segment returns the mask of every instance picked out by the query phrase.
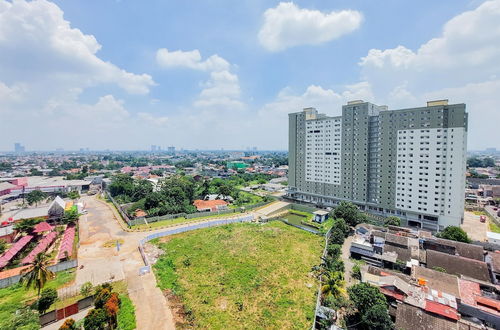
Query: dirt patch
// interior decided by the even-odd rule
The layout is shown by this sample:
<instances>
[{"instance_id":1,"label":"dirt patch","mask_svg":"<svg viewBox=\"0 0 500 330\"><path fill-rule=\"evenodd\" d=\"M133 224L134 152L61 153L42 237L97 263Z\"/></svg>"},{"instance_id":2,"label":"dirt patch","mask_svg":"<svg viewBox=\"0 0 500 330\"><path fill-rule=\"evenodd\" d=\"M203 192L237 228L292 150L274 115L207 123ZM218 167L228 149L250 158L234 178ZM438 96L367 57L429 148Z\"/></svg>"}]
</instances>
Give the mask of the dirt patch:
<instances>
[{"instance_id":1,"label":"dirt patch","mask_svg":"<svg viewBox=\"0 0 500 330\"><path fill-rule=\"evenodd\" d=\"M119 240L113 239L108 241L103 244L103 247L107 248L116 247L118 241L118 244L122 245L124 244L124 240L122 239L117 239Z\"/></svg>"},{"instance_id":2,"label":"dirt patch","mask_svg":"<svg viewBox=\"0 0 500 330\"><path fill-rule=\"evenodd\" d=\"M165 252L156 245L150 243L146 243L144 246L144 251L147 257L151 264L155 264L161 255L163 255Z\"/></svg>"},{"instance_id":3,"label":"dirt patch","mask_svg":"<svg viewBox=\"0 0 500 330\"><path fill-rule=\"evenodd\" d=\"M176 295L170 290L164 290L163 293L167 300L167 304L172 312L176 328L181 329L193 328L194 324L191 312L187 311L187 310L180 297Z\"/></svg>"}]
</instances>

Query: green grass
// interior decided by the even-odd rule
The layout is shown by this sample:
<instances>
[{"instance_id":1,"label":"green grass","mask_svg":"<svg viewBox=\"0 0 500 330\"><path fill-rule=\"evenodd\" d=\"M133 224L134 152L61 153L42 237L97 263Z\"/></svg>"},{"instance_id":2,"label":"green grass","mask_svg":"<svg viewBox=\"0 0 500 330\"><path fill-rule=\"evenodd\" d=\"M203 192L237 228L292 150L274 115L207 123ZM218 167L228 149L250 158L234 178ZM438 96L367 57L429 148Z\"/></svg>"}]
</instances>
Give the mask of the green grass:
<instances>
[{"instance_id":1,"label":"green grass","mask_svg":"<svg viewBox=\"0 0 500 330\"><path fill-rule=\"evenodd\" d=\"M118 325L117 329L122 330L131 330L136 329L136 324L135 309L133 304L128 295L122 294L120 296L121 303L117 317Z\"/></svg>"},{"instance_id":2,"label":"green grass","mask_svg":"<svg viewBox=\"0 0 500 330\"><path fill-rule=\"evenodd\" d=\"M37 292L33 289L26 290L19 282L18 284L5 288L0 289L0 329L4 329L6 324L8 324L18 309L23 307L28 304L31 304L37 297ZM75 270L64 271L56 273L56 278L50 281L46 284L45 288L52 288L57 289L74 280L75 276Z\"/></svg>"},{"instance_id":3,"label":"green grass","mask_svg":"<svg viewBox=\"0 0 500 330\"><path fill-rule=\"evenodd\" d=\"M195 218L187 219L183 217L176 218L168 220L164 220L148 223L148 225L144 224L139 225L135 225L130 228L135 229L146 229L151 228L168 227L180 224L198 221L207 219L220 217L224 216L237 215L238 213L236 212L234 213L218 214L206 216L203 216L203 213L200 213L200 216Z\"/></svg>"},{"instance_id":4,"label":"green grass","mask_svg":"<svg viewBox=\"0 0 500 330\"><path fill-rule=\"evenodd\" d=\"M496 233L500 233L500 226L499 226L492 221L490 219L489 224L489 230Z\"/></svg>"},{"instance_id":5,"label":"green grass","mask_svg":"<svg viewBox=\"0 0 500 330\"><path fill-rule=\"evenodd\" d=\"M310 275L312 266L319 263L322 250L322 238L279 222L273 222L265 224L236 224L205 229L173 236L169 241L162 243L156 241L166 252L153 267L161 289L170 289L181 298L185 309L189 315L195 328L235 329L239 328L256 329L308 328L312 322L315 304L317 283L316 279Z\"/></svg>"}]
</instances>

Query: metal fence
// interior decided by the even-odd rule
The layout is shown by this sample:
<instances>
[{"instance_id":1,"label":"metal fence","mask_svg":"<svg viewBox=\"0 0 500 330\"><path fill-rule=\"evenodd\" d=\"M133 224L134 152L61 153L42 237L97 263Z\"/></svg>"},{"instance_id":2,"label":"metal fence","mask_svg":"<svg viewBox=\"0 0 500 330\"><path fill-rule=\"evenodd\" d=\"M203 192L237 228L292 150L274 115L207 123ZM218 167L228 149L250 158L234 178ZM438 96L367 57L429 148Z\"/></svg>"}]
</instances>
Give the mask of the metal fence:
<instances>
[{"instance_id":1,"label":"metal fence","mask_svg":"<svg viewBox=\"0 0 500 330\"><path fill-rule=\"evenodd\" d=\"M48 269L54 272L58 272L77 267L78 263L76 259L65 261L48 267ZM16 275L6 278L0 279L0 288L4 288L20 282L21 279L23 275L19 274L20 275Z\"/></svg>"},{"instance_id":2,"label":"metal fence","mask_svg":"<svg viewBox=\"0 0 500 330\"><path fill-rule=\"evenodd\" d=\"M165 231L153 234L147 236L139 242L139 249L143 258L144 264L150 268L150 263L144 251L144 244L154 239L162 237L199 229L235 223L251 221L253 219L253 215L247 215L245 216L228 219L215 220L211 221L197 223L177 228L173 228Z\"/></svg>"}]
</instances>

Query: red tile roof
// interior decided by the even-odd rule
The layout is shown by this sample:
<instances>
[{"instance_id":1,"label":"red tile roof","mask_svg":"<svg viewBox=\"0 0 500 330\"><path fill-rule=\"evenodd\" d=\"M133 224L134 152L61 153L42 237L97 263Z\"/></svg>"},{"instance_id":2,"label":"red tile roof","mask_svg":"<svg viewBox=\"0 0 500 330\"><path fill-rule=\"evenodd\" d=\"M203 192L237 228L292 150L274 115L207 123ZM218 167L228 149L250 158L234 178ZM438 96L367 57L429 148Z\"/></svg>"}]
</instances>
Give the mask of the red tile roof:
<instances>
[{"instance_id":1,"label":"red tile roof","mask_svg":"<svg viewBox=\"0 0 500 330\"><path fill-rule=\"evenodd\" d=\"M457 320L460 318L456 310L457 309L452 308L452 307L428 300L426 300L425 305L425 310L430 312L444 316L444 317L452 319Z\"/></svg>"},{"instance_id":2,"label":"red tile roof","mask_svg":"<svg viewBox=\"0 0 500 330\"><path fill-rule=\"evenodd\" d=\"M225 206L229 204L223 200L207 200L209 201L203 200L195 200L192 204L200 211L204 210L209 209L212 211L216 211L219 206Z\"/></svg>"},{"instance_id":3,"label":"red tile roof","mask_svg":"<svg viewBox=\"0 0 500 330\"><path fill-rule=\"evenodd\" d=\"M41 222L36 225L35 224L34 231L32 232L37 233L44 232L46 231L50 231L54 228L46 222L44 221L45 222Z\"/></svg>"}]
</instances>

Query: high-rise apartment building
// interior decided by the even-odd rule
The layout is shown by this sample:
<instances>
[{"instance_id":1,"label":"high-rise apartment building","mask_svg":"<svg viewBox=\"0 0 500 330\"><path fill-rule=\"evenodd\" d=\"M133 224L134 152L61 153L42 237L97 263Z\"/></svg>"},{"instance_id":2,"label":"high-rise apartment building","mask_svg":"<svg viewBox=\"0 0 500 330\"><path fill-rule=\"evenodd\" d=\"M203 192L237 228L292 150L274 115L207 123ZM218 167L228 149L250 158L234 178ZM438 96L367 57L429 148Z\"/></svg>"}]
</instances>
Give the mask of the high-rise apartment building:
<instances>
[{"instance_id":1,"label":"high-rise apartment building","mask_svg":"<svg viewBox=\"0 0 500 330\"><path fill-rule=\"evenodd\" d=\"M14 142L14 152L18 153L22 153L25 152L25 147L20 143L16 142L15 144Z\"/></svg>"},{"instance_id":2,"label":"high-rise apartment building","mask_svg":"<svg viewBox=\"0 0 500 330\"><path fill-rule=\"evenodd\" d=\"M467 128L467 115L464 104L448 104L447 100L428 102L426 107L395 110L361 101L350 102L342 107L342 116L330 117L319 113L313 108L307 108L300 112L289 114L289 198L333 207L341 201L351 201L367 212L388 216L395 215L401 218L404 224L436 231L450 225L459 225L463 220L465 179Z\"/></svg>"}]
</instances>

